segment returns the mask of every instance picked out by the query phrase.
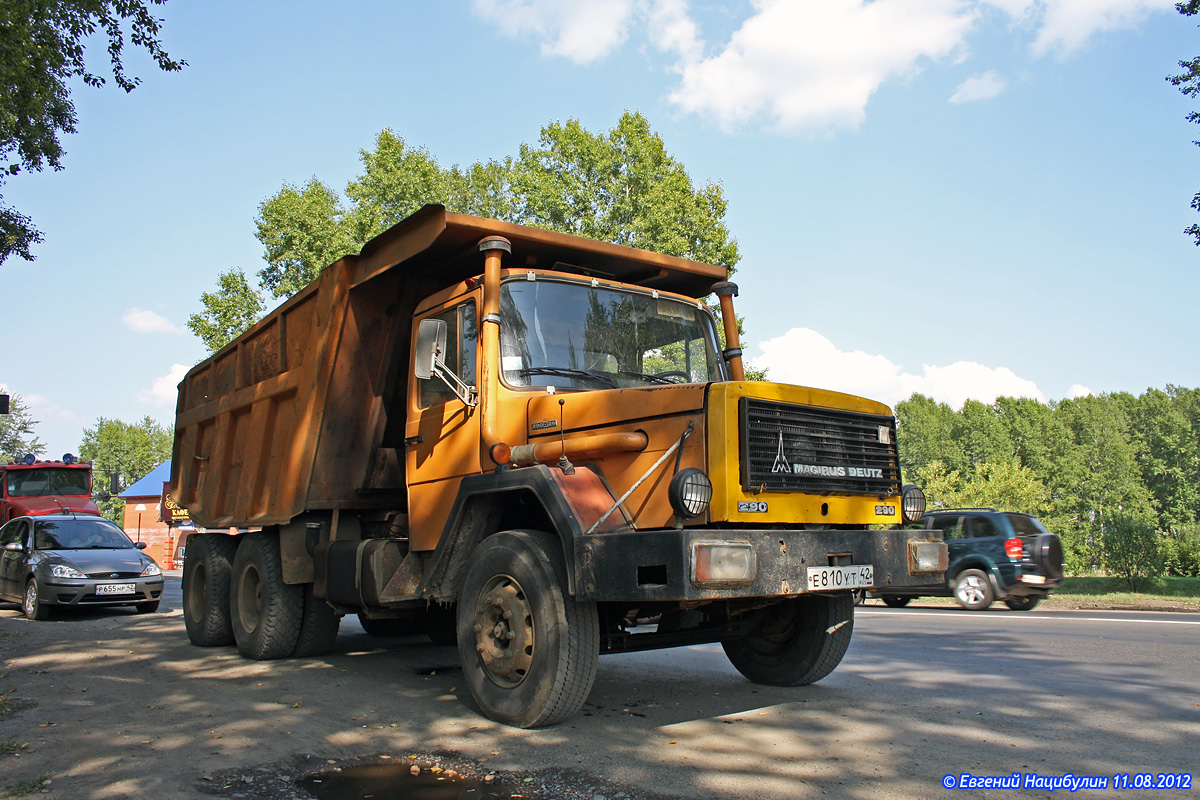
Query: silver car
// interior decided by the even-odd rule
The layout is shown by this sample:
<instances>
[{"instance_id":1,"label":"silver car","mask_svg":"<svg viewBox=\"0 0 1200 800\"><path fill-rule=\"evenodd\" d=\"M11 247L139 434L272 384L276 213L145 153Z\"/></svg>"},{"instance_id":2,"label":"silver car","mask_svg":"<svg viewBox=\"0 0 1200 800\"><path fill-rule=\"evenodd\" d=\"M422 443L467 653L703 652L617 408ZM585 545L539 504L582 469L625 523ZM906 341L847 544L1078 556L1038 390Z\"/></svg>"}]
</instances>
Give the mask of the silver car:
<instances>
[{"instance_id":1,"label":"silver car","mask_svg":"<svg viewBox=\"0 0 1200 800\"><path fill-rule=\"evenodd\" d=\"M143 552L145 543L134 543L119 527L102 516L53 514L17 517L0 528L0 598L22 604L24 615L31 619L48 619L52 607L134 605L139 612L149 613L158 610L163 587L162 573L156 562Z\"/></svg>"}]
</instances>

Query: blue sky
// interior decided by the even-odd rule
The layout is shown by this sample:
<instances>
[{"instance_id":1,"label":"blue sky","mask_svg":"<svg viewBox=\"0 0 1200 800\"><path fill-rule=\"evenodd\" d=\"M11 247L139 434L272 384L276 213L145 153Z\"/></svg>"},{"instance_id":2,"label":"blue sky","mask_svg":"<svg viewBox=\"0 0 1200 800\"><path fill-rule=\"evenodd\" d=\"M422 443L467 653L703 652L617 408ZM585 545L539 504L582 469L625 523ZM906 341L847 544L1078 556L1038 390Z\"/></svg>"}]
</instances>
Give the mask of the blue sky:
<instances>
[{"instance_id":1,"label":"blue sky","mask_svg":"<svg viewBox=\"0 0 1200 800\"><path fill-rule=\"evenodd\" d=\"M77 451L83 429L103 417L172 423L175 382L205 351L183 325L222 271L238 266L251 276L264 265L253 227L258 205L284 185L317 177L339 190L360 171L359 154L385 126L448 166L513 155L548 122L576 117L591 131L608 131L625 109L642 112L697 183L720 182L728 202L727 223L741 246L738 309L746 318L748 355L774 379L858 393L893 404L917 390L958 407L968 396L988 402L1001 394L1056 400L1084 393L1200 385L1199 251L1181 231L1197 219L1188 202L1200 186L1200 130L1183 118L1195 106L1163 79L1200 51L1196 25L1163 0L787 0L711 3L664 0L484 0L453 2L170 2L158 8L169 53L190 63L182 73L164 74L132 52L125 62L144 82L134 93L77 88L78 133L65 138L64 171L18 176L4 187L5 201L32 217L46 237L32 265L14 257L1 266L0 385L25 397L51 456ZM106 54L95 45L88 52L95 70Z\"/></svg>"}]
</instances>

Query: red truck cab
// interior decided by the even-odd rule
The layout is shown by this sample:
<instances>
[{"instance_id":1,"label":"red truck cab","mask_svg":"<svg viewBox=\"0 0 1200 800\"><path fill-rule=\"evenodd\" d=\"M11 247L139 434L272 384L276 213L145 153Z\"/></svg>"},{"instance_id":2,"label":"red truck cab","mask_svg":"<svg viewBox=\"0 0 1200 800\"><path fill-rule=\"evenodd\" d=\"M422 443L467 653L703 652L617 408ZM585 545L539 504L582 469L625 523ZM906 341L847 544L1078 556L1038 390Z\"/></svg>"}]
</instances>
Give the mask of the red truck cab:
<instances>
[{"instance_id":1,"label":"red truck cab","mask_svg":"<svg viewBox=\"0 0 1200 800\"><path fill-rule=\"evenodd\" d=\"M91 497L91 464L78 462L71 454L66 454L61 461L37 461L33 455L28 455L22 461L0 464L0 525L18 516L68 513L100 515L100 511Z\"/></svg>"}]
</instances>

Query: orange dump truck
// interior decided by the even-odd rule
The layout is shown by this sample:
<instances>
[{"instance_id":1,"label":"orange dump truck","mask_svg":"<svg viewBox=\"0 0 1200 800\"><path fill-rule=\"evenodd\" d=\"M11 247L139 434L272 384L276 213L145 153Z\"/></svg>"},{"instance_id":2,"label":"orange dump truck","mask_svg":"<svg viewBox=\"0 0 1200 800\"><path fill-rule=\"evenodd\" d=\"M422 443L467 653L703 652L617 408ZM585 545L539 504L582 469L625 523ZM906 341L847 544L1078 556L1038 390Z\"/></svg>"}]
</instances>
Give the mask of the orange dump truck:
<instances>
[{"instance_id":1,"label":"orange dump truck","mask_svg":"<svg viewBox=\"0 0 1200 800\"><path fill-rule=\"evenodd\" d=\"M921 491L901 484L894 419L887 406L847 394L744 379L732 299L737 293L724 268L427 206L334 264L242 336L191 370L180 384L170 494L202 527L244 530L241 535L205 534L190 537L183 577L185 622L191 642L201 646L235 644L245 657L260 659L320 655L332 649L341 616L356 613L368 633L420 632L457 645L472 699L492 719L523 727L551 725L577 712L590 692L600 654L720 641L732 664L752 681L775 685L807 685L834 670L848 647L853 625L852 589L942 582L947 550L938 533L901 528L924 513ZM721 301L720 323L700 299L712 293Z\"/></svg>"}]
</instances>

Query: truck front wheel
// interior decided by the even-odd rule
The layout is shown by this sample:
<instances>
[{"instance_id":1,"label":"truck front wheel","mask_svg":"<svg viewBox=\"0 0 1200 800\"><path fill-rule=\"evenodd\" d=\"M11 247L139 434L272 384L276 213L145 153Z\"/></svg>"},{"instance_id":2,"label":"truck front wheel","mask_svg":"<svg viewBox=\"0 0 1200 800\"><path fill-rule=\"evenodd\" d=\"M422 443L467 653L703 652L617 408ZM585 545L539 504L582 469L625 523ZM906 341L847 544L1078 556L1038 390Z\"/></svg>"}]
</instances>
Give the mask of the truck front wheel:
<instances>
[{"instance_id":1,"label":"truck front wheel","mask_svg":"<svg viewBox=\"0 0 1200 800\"><path fill-rule=\"evenodd\" d=\"M524 729L555 724L579 711L590 691L596 675L599 649L599 622L595 603L576 601L566 593L566 568L559 541L545 532L518 530L491 535L479 546L462 581L456 609L459 652L470 693L486 717Z\"/></svg>"},{"instance_id":2,"label":"truck front wheel","mask_svg":"<svg viewBox=\"0 0 1200 800\"><path fill-rule=\"evenodd\" d=\"M239 651L246 658L261 660L284 658L292 655L297 645L304 615L304 593L301 586L283 583L278 538L263 532L245 535L238 547L234 561L230 597L230 613L234 637Z\"/></svg>"},{"instance_id":3,"label":"truck front wheel","mask_svg":"<svg viewBox=\"0 0 1200 800\"><path fill-rule=\"evenodd\" d=\"M816 682L831 673L841 661L848 647L853 629L853 602L849 592L833 594L811 594L784 601L765 610L763 619L743 638L722 642L725 653L735 668L753 682L778 686L799 686Z\"/></svg>"},{"instance_id":4,"label":"truck front wheel","mask_svg":"<svg viewBox=\"0 0 1200 800\"><path fill-rule=\"evenodd\" d=\"M204 647L223 646L233 644L234 638L230 620L230 586L232 566L238 543L234 537L222 534L194 534L189 538L182 579L183 606L185 626L189 639L193 645Z\"/></svg>"}]
</instances>

